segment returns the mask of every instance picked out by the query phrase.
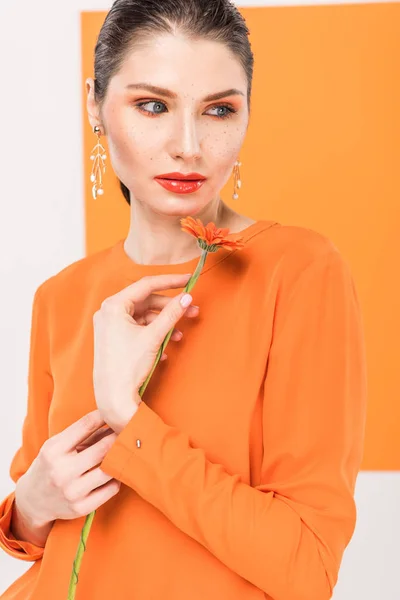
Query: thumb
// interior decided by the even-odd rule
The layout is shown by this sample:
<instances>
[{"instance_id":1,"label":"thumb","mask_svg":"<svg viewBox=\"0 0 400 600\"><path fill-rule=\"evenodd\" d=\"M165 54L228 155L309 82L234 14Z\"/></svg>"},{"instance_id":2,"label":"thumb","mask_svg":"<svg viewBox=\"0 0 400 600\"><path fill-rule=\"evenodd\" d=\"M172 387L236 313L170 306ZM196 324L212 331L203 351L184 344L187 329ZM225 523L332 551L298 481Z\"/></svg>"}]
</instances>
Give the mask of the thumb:
<instances>
[{"instance_id":1,"label":"thumb","mask_svg":"<svg viewBox=\"0 0 400 600\"><path fill-rule=\"evenodd\" d=\"M146 328L152 330L152 334L155 338L156 343L160 346L168 333L176 324L186 311L193 299L191 295L184 292L172 299L161 311L155 320Z\"/></svg>"}]
</instances>

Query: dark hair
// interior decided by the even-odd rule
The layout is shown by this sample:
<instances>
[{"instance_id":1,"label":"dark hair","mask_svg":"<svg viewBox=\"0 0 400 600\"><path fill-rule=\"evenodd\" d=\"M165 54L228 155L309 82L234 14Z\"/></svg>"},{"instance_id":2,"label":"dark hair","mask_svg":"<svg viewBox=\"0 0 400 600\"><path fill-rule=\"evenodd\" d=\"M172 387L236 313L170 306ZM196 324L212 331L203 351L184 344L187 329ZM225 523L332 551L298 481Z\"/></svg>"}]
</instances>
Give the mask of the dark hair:
<instances>
[{"instance_id":1,"label":"dark hair","mask_svg":"<svg viewBox=\"0 0 400 600\"><path fill-rule=\"evenodd\" d=\"M134 46L153 34L174 33L177 29L192 39L204 38L225 44L239 60L245 71L248 81L248 105L250 111L250 103L254 63L254 59L249 38L249 30L242 15L230 0L116 0L108 13L100 31L95 48L94 75L95 83L94 94L100 108L105 98L110 80L119 70L126 56ZM130 191L120 180L121 190L126 200L130 205Z\"/></svg>"}]
</instances>

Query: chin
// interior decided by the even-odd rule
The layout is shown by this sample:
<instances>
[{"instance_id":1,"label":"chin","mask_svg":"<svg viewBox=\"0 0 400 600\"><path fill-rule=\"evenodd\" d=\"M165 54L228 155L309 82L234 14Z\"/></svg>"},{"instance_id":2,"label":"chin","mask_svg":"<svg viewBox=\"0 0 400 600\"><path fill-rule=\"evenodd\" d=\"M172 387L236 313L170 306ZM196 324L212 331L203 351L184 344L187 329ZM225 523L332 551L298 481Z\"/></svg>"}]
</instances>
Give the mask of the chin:
<instances>
[{"instance_id":1,"label":"chin","mask_svg":"<svg viewBox=\"0 0 400 600\"><path fill-rule=\"evenodd\" d=\"M195 194L176 195L172 198L170 197L160 205L154 206L154 210L159 213L171 216L180 216L184 217L196 215L206 208L208 203L198 197L196 199Z\"/></svg>"}]
</instances>

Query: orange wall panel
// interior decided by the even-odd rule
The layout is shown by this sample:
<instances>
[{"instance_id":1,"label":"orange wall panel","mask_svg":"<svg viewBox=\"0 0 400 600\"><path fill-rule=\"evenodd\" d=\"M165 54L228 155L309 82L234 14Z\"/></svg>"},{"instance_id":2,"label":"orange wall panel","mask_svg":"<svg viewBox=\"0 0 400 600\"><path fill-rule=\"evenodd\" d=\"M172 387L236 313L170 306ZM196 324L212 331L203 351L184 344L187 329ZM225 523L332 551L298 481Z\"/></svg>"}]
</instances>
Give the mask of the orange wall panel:
<instances>
[{"instance_id":1,"label":"orange wall panel","mask_svg":"<svg viewBox=\"0 0 400 600\"><path fill-rule=\"evenodd\" d=\"M330 237L350 263L362 305L366 336L369 384L369 408L363 470L400 470L400 381L397 364L400 328L400 288L398 280L400 253L399 217L400 179L400 81L399 74L400 38L398 31L400 4L367 4L363 5L336 5L265 7L241 9L249 25L256 62L250 128L241 154L243 186L238 203L231 199L232 179L221 194L227 203L253 218L275 219L284 224L294 224L312 228ZM81 13L82 53L82 91L86 235L88 255L110 245L127 234L130 210L121 193L108 159L105 177L105 194L94 201L91 194L90 172L92 167L89 157L96 140L87 119L85 79L93 74L93 53L97 36L106 14L102 11Z\"/></svg>"}]
</instances>

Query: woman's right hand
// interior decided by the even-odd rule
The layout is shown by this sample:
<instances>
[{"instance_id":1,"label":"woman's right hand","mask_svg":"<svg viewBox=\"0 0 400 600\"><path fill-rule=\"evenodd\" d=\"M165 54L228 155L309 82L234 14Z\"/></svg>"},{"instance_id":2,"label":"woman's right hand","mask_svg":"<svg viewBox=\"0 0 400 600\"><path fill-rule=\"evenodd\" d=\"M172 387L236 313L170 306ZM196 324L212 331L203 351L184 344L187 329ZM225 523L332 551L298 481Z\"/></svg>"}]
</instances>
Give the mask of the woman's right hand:
<instances>
[{"instance_id":1,"label":"woman's right hand","mask_svg":"<svg viewBox=\"0 0 400 600\"><path fill-rule=\"evenodd\" d=\"M113 444L117 436L110 427L106 427L98 409L87 414L61 432L45 441L38 455L27 472L18 480L15 493L18 509L31 524L40 528L58 519L75 519L87 515L98 508L119 492L121 483L102 472L99 466L106 454Z\"/></svg>"}]
</instances>

